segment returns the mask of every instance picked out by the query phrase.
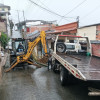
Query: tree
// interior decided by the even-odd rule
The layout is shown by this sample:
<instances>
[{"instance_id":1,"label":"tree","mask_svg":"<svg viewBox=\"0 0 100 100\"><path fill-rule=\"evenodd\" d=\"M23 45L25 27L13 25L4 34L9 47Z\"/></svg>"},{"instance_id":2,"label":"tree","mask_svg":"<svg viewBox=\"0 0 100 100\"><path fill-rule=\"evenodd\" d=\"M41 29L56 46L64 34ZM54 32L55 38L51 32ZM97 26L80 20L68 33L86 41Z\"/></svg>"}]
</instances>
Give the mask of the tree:
<instances>
[{"instance_id":1,"label":"tree","mask_svg":"<svg viewBox=\"0 0 100 100\"><path fill-rule=\"evenodd\" d=\"M0 43L1 41L1 45L5 50L5 48L7 45L9 41L9 36L8 38L7 34L5 34L2 32L1 31Z\"/></svg>"}]
</instances>

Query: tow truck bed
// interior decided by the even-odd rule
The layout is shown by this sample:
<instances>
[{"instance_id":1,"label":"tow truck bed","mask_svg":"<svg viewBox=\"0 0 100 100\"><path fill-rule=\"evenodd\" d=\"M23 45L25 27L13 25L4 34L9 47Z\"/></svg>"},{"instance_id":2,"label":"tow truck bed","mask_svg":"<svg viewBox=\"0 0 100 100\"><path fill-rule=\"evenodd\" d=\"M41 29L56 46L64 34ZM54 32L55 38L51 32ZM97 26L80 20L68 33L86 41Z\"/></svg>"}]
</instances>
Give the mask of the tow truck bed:
<instances>
[{"instance_id":1,"label":"tow truck bed","mask_svg":"<svg viewBox=\"0 0 100 100\"><path fill-rule=\"evenodd\" d=\"M89 56L81 55L70 55L64 54L66 55L60 54L56 54L65 60L72 65L74 65L86 78L86 80L94 81L92 80L100 81L100 58L95 57L91 56L93 57Z\"/></svg>"}]
</instances>

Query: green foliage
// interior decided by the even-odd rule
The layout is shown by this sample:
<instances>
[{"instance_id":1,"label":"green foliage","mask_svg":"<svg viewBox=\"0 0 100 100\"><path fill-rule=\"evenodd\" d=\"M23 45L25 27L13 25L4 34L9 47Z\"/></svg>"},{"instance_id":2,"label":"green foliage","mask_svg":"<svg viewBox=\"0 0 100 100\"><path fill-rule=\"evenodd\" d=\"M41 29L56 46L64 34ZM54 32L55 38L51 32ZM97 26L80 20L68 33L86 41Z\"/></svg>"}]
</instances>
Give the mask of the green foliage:
<instances>
[{"instance_id":1,"label":"green foliage","mask_svg":"<svg viewBox=\"0 0 100 100\"><path fill-rule=\"evenodd\" d=\"M7 43L8 43L10 38L9 38L6 33L5 35L2 31L1 34L1 38L0 36L1 46L4 48L4 50L7 45Z\"/></svg>"}]
</instances>

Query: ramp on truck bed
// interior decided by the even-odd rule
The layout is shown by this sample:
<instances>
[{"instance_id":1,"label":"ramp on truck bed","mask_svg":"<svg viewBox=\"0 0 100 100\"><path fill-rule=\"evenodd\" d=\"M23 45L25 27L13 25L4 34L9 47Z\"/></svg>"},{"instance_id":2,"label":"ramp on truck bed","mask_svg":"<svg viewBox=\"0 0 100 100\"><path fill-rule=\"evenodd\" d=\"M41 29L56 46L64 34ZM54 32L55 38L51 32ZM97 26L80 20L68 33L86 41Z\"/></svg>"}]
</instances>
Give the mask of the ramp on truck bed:
<instances>
[{"instance_id":1,"label":"ramp on truck bed","mask_svg":"<svg viewBox=\"0 0 100 100\"><path fill-rule=\"evenodd\" d=\"M92 81L95 80L100 81L100 58L99 58L92 56L78 55L72 55L62 54L58 53L57 55L61 57L61 58L65 60L72 65L76 67L74 68L76 68L85 76L86 80Z\"/></svg>"}]
</instances>

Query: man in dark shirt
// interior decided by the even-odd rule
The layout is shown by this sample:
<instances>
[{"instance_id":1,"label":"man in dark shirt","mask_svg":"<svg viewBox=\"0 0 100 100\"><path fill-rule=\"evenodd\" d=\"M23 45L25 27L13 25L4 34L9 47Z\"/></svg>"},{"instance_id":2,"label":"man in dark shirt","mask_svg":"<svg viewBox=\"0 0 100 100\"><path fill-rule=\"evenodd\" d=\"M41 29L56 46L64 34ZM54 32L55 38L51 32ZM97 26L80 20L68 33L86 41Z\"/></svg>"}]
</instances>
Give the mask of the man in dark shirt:
<instances>
[{"instance_id":1,"label":"man in dark shirt","mask_svg":"<svg viewBox=\"0 0 100 100\"><path fill-rule=\"evenodd\" d=\"M23 52L24 50L24 48L20 42L17 49L18 52Z\"/></svg>"}]
</instances>

